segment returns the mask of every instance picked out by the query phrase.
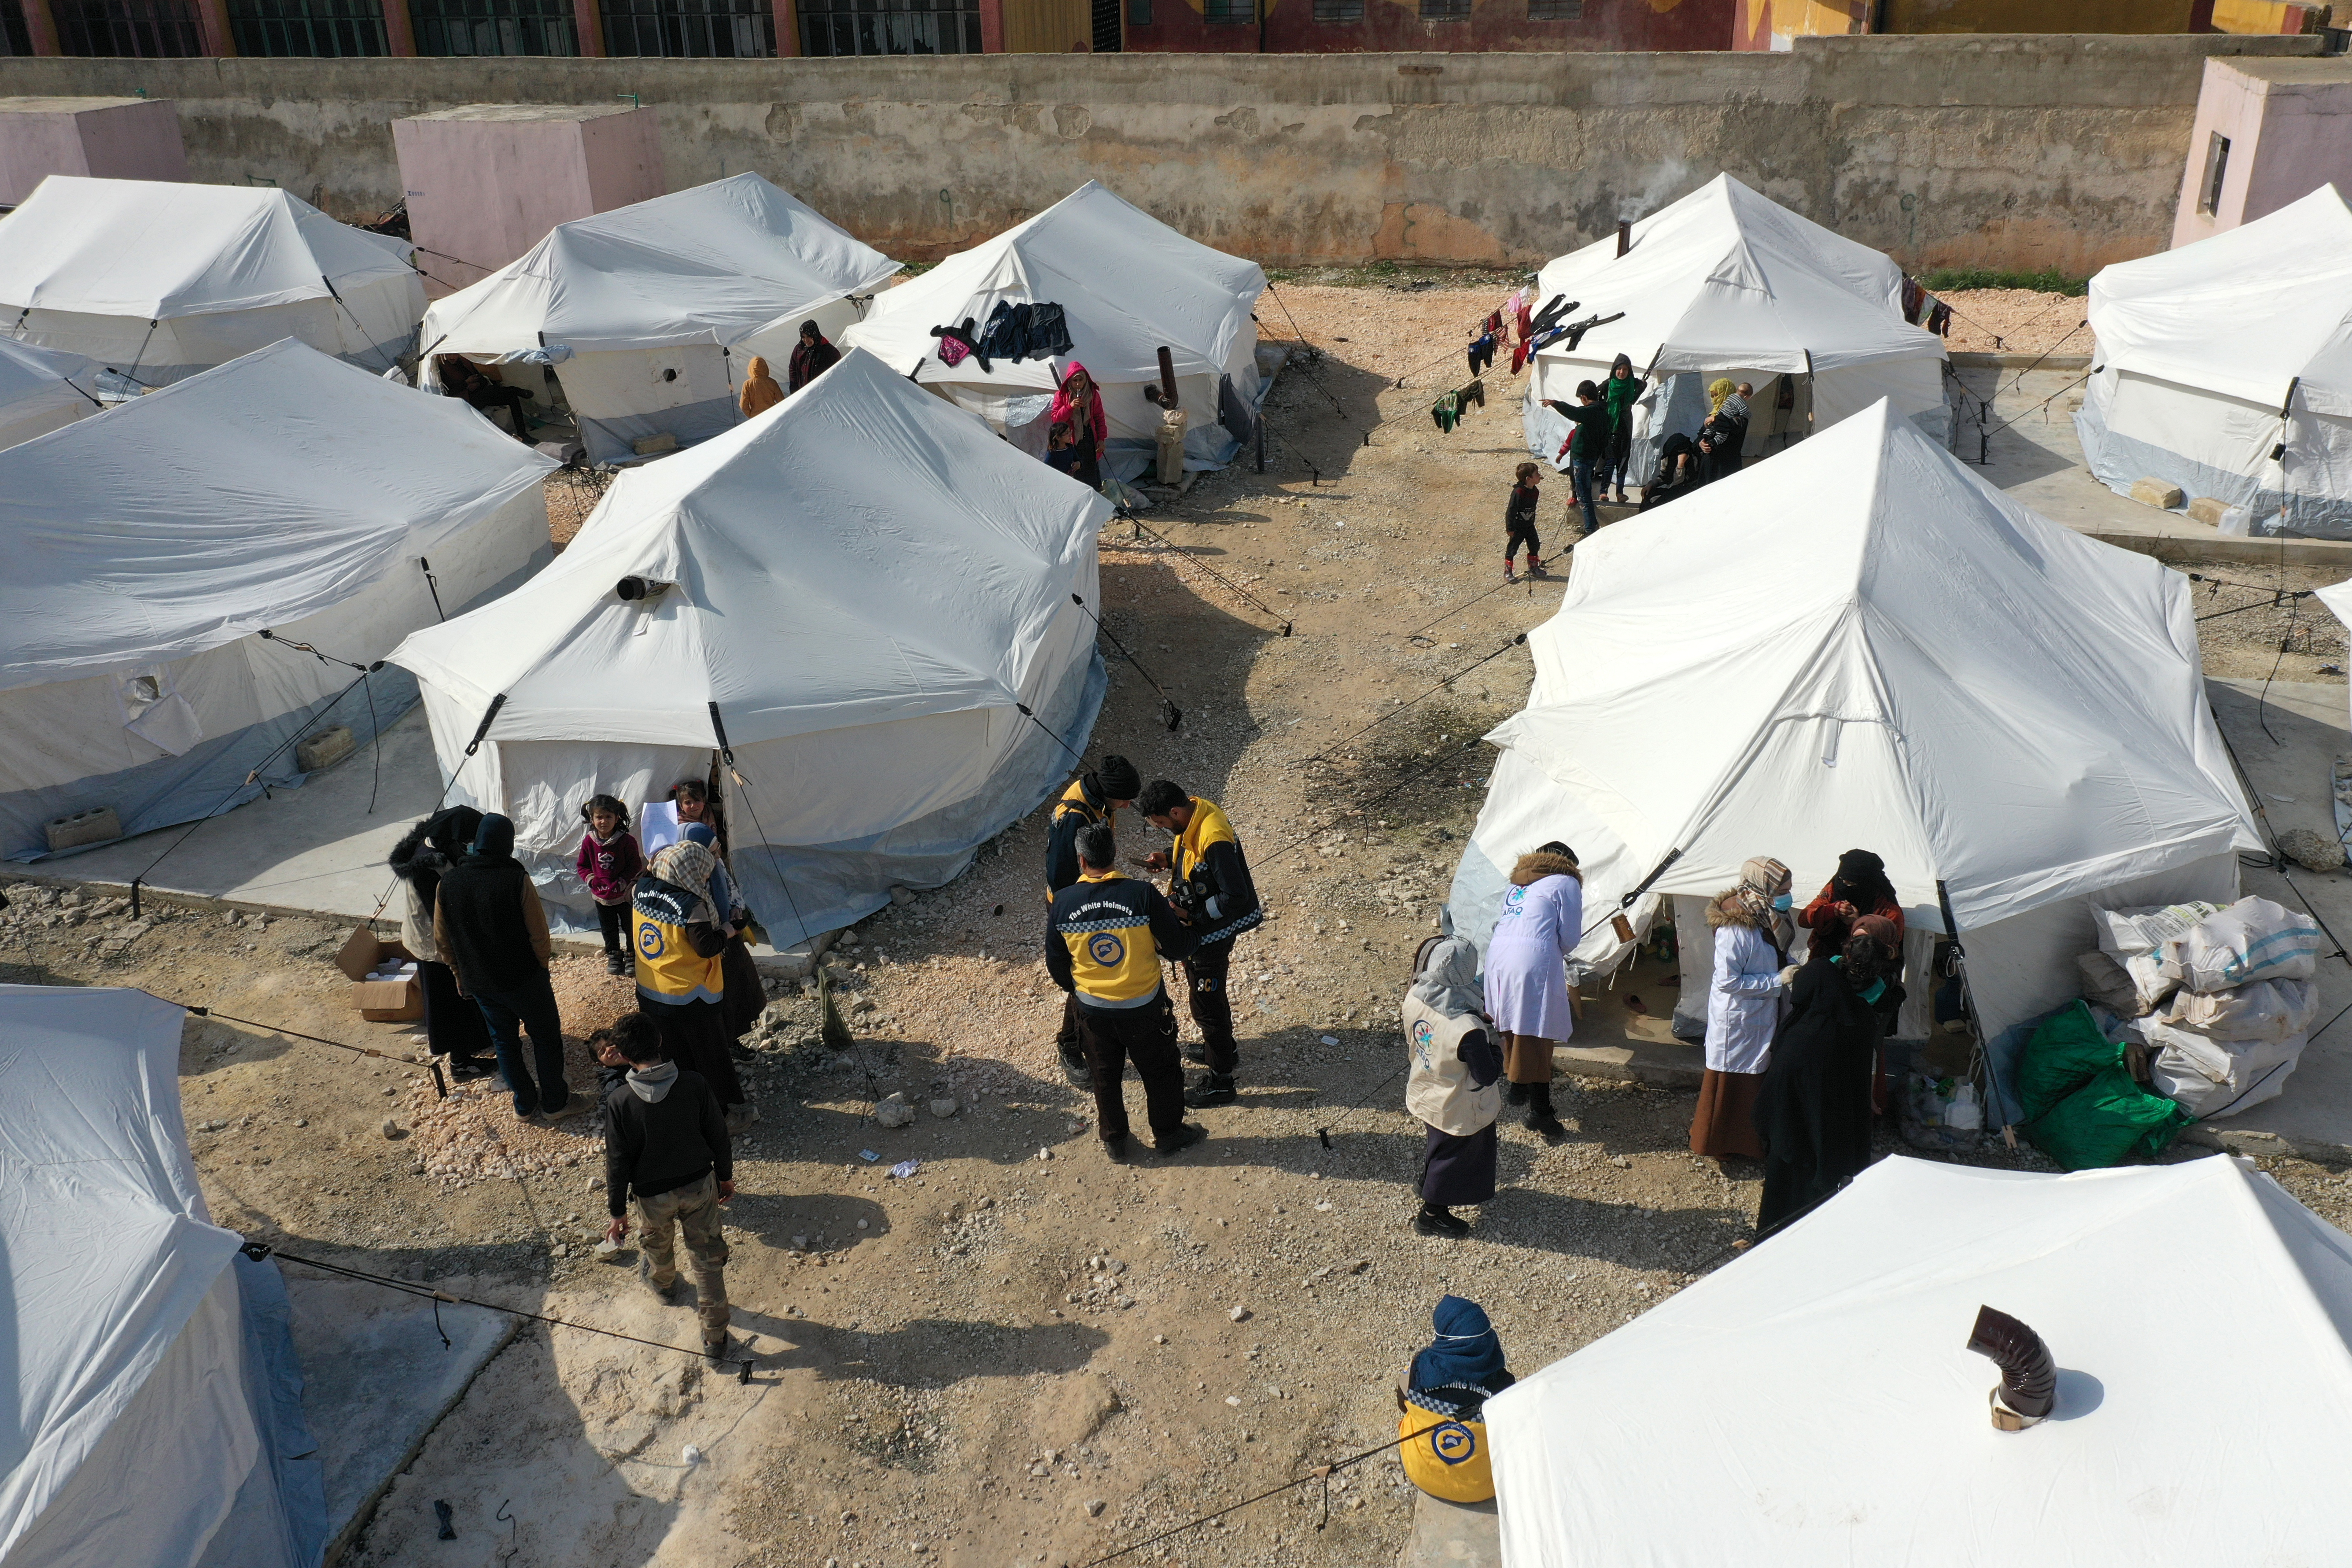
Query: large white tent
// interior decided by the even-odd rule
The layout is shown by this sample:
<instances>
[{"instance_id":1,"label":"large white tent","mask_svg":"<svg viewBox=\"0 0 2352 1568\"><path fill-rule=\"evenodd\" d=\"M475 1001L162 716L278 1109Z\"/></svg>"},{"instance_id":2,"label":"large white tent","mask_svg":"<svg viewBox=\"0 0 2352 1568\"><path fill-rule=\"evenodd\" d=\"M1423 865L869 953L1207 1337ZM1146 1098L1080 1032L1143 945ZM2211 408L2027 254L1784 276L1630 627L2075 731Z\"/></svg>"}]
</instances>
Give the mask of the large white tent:
<instances>
[{"instance_id":1,"label":"large white tent","mask_svg":"<svg viewBox=\"0 0 2352 1568\"><path fill-rule=\"evenodd\" d=\"M1708 410L1702 384L1719 376L1755 384L1747 453L1760 454L1844 419L1884 398L1938 441L1948 434L1944 341L1902 319L1902 268L1887 256L1824 228L1724 174L1632 226L1630 248L1621 257L1614 236L1554 259L1538 274L1538 305L1559 297L1575 304L1567 320L1624 314L1586 333L1576 349L1548 347L1534 355L1525 421L1531 448L1549 459L1566 436L1566 422L1542 405L1547 400L1572 403L1578 383L1602 380L1621 352L1651 386L1637 417L1634 483L1647 479L1658 447L1670 433L1694 434Z\"/></svg>"},{"instance_id":2,"label":"large white tent","mask_svg":"<svg viewBox=\"0 0 2352 1568\"><path fill-rule=\"evenodd\" d=\"M135 990L0 985L0 1038L11 1110L0 1122L0 1363L7 1370L10 1420L0 1424L0 1564L25 1568L316 1568L328 1536L322 1468L304 1414L285 1288L276 1263L242 1258L238 1235L213 1225L186 1143L177 1080L184 1009Z\"/></svg>"},{"instance_id":3,"label":"large white tent","mask_svg":"<svg viewBox=\"0 0 2352 1568\"><path fill-rule=\"evenodd\" d=\"M780 384L802 322L813 320L832 338L860 318L862 302L899 269L896 263L757 174L747 173L558 226L524 257L428 308L419 338L427 352L423 384L436 384L430 355L455 353L477 361L551 365L576 417L591 459L627 461L637 439L667 434L688 445L739 424L736 397L749 357L765 356Z\"/></svg>"},{"instance_id":4,"label":"large white tent","mask_svg":"<svg viewBox=\"0 0 2352 1568\"><path fill-rule=\"evenodd\" d=\"M0 338L0 448L14 446L80 419L101 406L93 388L98 366L85 357Z\"/></svg>"},{"instance_id":5,"label":"large white tent","mask_svg":"<svg viewBox=\"0 0 2352 1568\"><path fill-rule=\"evenodd\" d=\"M1156 443L1160 410L1144 398L1143 388L1159 381L1158 350L1170 349L1181 406L1188 415L1187 467L1209 468L1232 460L1238 440L1221 420L1247 425L1262 401L1253 310L1266 284L1261 267L1192 240L1092 180L1045 211L885 294L844 339L988 419L992 427L1039 454L1045 446L1045 402L1072 363L1083 363L1101 389L1109 434L1105 471L1125 479L1139 473ZM934 327L986 326L998 304L1047 302L1064 308L1071 352L1044 359L994 360L985 373L974 357L950 367L940 360Z\"/></svg>"},{"instance_id":6,"label":"large white tent","mask_svg":"<svg viewBox=\"0 0 2352 1568\"><path fill-rule=\"evenodd\" d=\"M2254 221L2175 250L2106 267L2090 282L2088 320L2096 338L2095 367L2075 422L2086 459L2096 478L2121 493L2149 476L2175 483L2190 498L2211 497L2252 510L2254 532L2352 537L2352 210L2332 184Z\"/></svg>"},{"instance_id":7,"label":"large white tent","mask_svg":"<svg viewBox=\"0 0 2352 1568\"><path fill-rule=\"evenodd\" d=\"M593 928L593 910L571 869L584 802L596 792L643 803L682 777L705 777L724 734L745 784L719 772L736 877L779 945L844 924L885 903L891 885L936 886L957 874L978 845L1033 806L1064 777L1090 730L1105 685L1088 611L1097 605L1096 532L1111 510L1103 497L1010 448L974 419L915 387L871 355L856 352L782 405L690 451L622 475L562 557L523 588L470 616L412 635L392 657L418 676L450 795L515 820L518 853L574 923ZM498 710L477 755L466 750L495 701Z\"/></svg>"},{"instance_id":8,"label":"large white tent","mask_svg":"<svg viewBox=\"0 0 2352 1568\"><path fill-rule=\"evenodd\" d=\"M1807 900L1853 847L1882 855L1913 931L1943 931L1946 900L1966 941L1971 994L1987 1037L2079 994L2075 955L2095 946L2089 907L2237 897L2237 849L2262 847L2204 695L2188 582L2156 562L2055 526L2007 499L1882 402L1787 453L1602 532L1581 546L1559 615L1528 636L1537 674L1527 707L1486 737L1502 751L1448 902L1452 928L1484 947L1515 858L1546 840L1563 839L1581 857L1590 933L1578 957L1603 968L1625 954L1602 916L1656 872L1629 914L1646 927L1662 895L1706 898L1734 884L1747 858L1780 858ZM1679 901L1676 927L1687 948L1705 929Z\"/></svg>"},{"instance_id":9,"label":"large white tent","mask_svg":"<svg viewBox=\"0 0 2352 1568\"><path fill-rule=\"evenodd\" d=\"M2243 1162L2219 1155L2177 1164L2050 1175L1958 1167L1899 1156L1883 1160L1806 1218L1612 1333L1515 1384L1485 1406L1507 1568L1849 1568L1870 1563L1920 1568L2139 1568L2146 1563L2317 1564L2344 1557L2346 1499L2342 1458L2352 1446L2352 1240ZM2058 1369L2050 1418L2018 1433L1995 1430L1987 1404L2000 1370L1965 1347L1984 1305L2013 1316L2041 1335Z\"/></svg>"},{"instance_id":10,"label":"large white tent","mask_svg":"<svg viewBox=\"0 0 2352 1568\"><path fill-rule=\"evenodd\" d=\"M100 363L121 391L167 384L288 337L382 374L410 350L425 302L408 242L347 226L280 189L52 175L0 224L0 332L22 341L79 353Z\"/></svg>"},{"instance_id":11,"label":"large white tent","mask_svg":"<svg viewBox=\"0 0 2352 1568\"><path fill-rule=\"evenodd\" d=\"M408 632L518 582L550 553L541 479L553 462L513 441L465 405L393 384L289 340L0 454L0 856L28 859L45 852L44 823L68 814L110 806L127 835L188 820L260 793L246 775L269 758L264 782L299 781L289 742L325 726L347 725L362 743L415 701L415 682L401 669L376 670L361 686L352 665L378 661ZM335 663L296 650L310 642Z\"/></svg>"}]
</instances>

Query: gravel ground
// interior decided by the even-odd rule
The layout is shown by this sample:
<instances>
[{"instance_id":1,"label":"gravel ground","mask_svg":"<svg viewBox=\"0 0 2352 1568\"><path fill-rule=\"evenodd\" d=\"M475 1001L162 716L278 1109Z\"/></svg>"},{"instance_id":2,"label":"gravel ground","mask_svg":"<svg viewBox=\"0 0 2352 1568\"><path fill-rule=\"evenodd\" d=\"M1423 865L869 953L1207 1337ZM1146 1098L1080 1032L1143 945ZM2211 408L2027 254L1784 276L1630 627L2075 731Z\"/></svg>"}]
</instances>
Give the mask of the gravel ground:
<instances>
[{"instance_id":1,"label":"gravel ground","mask_svg":"<svg viewBox=\"0 0 2352 1568\"><path fill-rule=\"evenodd\" d=\"M1957 290L1937 296L1952 307L1956 318L1947 343L1952 352L2087 354L2092 352L2093 337L2087 324L2087 300L2083 297L2016 289Z\"/></svg>"},{"instance_id":2,"label":"gravel ground","mask_svg":"<svg viewBox=\"0 0 2352 1568\"><path fill-rule=\"evenodd\" d=\"M741 1143L729 1226L735 1331L759 1363L748 1387L665 1351L532 1328L495 1361L394 1487L349 1562L369 1568L590 1563L819 1568L1080 1563L1394 1436L1393 1388L1444 1291L1485 1302L1522 1374L1603 1335L1724 1260L1749 1236L1759 1184L1685 1152L1692 1094L1594 1082L1562 1093L1570 1135L1555 1147L1507 1122L1500 1192L1465 1243L1423 1241L1407 1227L1421 1139L1401 1110L1396 1001L1479 801L1491 752L1460 747L1523 701L1530 665L1509 639L1553 612L1559 579L1503 586L1495 556L1518 430L1507 396L1442 436L1420 412L1450 372L1417 378L1499 291L1286 286L1280 299L1328 355L1283 378L1271 402L1270 472L1211 475L1144 521L1171 544L1113 530L1102 553L1107 624L1185 710L1179 731L1160 728L1154 689L1119 662L1094 743L1223 802L1248 846L1271 916L1234 964L1244 1100L1199 1116L1212 1139L1178 1158L1108 1163L1051 1054L1059 999L1039 965L1042 813L1008 829L954 882L863 921L833 966L856 1049L825 1050L813 996L781 986L740 1063L762 1118ZM438 1099L418 1066L338 1052L213 1017L187 1024L182 1084L201 1181L220 1222L344 1262L682 1345L693 1321L591 1257L603 1210L592 1130L524 1128L487 1091ZM156 908L136 923L116 905L41 894L0 915L0 979L131 985L341 1040L413 1053L412 1026L360 1022L331 963L341 927ZM1150 1563L1358 1567L1391 1562L1410 1524L1411 1492L1385 1455L1335 1476L1328 1528L1306 1486L1144 1550ZM583 955L557 965L574 1068L589 1084L584 1037L628 1005L628 985ZM2267 1168L2336 1224L2352 1223L2345 1173L2287 1159ZM2272 633L2260 612L2208 625L2209 650ZM893 1089L922 1108L913 1126L885 1131L866 1112ZM459 1539L436 1541L434 1500L453 1504Z\"/></svg>"}]
</instances>

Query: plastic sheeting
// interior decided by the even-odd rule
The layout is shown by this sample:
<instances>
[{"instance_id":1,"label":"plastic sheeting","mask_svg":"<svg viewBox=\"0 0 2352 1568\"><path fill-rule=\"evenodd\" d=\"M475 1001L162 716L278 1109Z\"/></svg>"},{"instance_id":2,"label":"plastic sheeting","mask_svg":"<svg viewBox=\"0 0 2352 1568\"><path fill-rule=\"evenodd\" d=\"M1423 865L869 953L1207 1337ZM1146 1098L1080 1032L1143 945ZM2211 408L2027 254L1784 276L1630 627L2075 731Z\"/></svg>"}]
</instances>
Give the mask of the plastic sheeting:
<instances>
[{"instance_id":1,"label":"plastic sheeting","mask_svg":"<svg viewBox=\"0 0 2352 1568\"><path fill-rule=\"evenodd\" d=\"M2252 509L2257 531L2352 536L2352 209L2331 184L2273 213L2184 247L2105 268L2090 281L2088 316L2097 341L2097 367L2075 421L2094 475L2120 493L2147 476L2176 482L2191 497L2210 496Z\"/></svg>"},{"instance_id":2,"label":"plastic sheeting","mask_svg":"<svg viewBox=\"0 0 2352 1568\"><path fill-rule=\"evenodd\" d=\"M350 227L275 187L250 187L49 175L22 205L0 220L0 300L15 339L85 354L147 386L168 384L289 336L380 372L408 348L425 303L408 242Z\"/></svg>"},{"instance_id":3,"label":"plastic sheeting","mask_svg":"<svg viewBox=\"0 0 2352 1568\"><path fill-rule=\"evenodd\" d=\"M327 1539L322 1473L299 1403L299 1380L276 1266L238 1259L239 1237L212 1225L185 1143L176 1080L183 1009L136 991L0 986L0 1052L16 1110L0 1122L0 1254L15 1417L0 1433L0 1563L13 1568L136 1564L141 1568L314 1568Z\"/></svg>"},{"instance_id":4,"label":"plastic sheeting","mask_svg":"<svg viewBox=\"0 0 2352 1568\"><path fill-rule=\"evenodd\" d=\"M1680 851L1631 912L1644 928L1660 895L1709 896L1735 883L1743 859L1769 854L1790 864L1801 896L1822 885L1845 848L1879 852L1914 926L1940 931L1939 879L1975 956L1978 931L2048 906L2261 845L2204 698L2187 582L2153 561L2078 536L2019 507L1881 405L1774 458L1586 541L1559 616L1529 636L1537 676L1527 708L1486 737L1503 750L1448 901L1453 929L1484 946L1510 864L1529 846L1558 837L1580 853L1591 922ZM2073 980L2074 947L2059 947L2007 966L1971 968L1972 991L1990 1036L2038 990L2042 972ZM1578 951L1586 964L1613 964L1622 951L1604 922Z\"/></svg>"},{"instance_id":5,"label":"plastic sheeting","mask_svg":"<svg viewBox=\"0 0 2352 1568\"><path fill-rule=\"evenodd\" d=\"M866 353L856 353L778 408L692 450L621 476L565 553L524 588L470 616L415 634L392 657L418 676L451 794L515 818L520 851L555 900L586 910L570 868L587 795L611 792L634 804L709 769L715 703L748 787L726 783L732 866L770 931L781 941L835 927L879 906L892 882L935 886L1066 774L1102 695L1092 622L1072 597L1097 605L1095 533L1111 510L1101 496L1032 460ZM506 698L478 754L464 755L481 717L499 695ZM615 592L628 576L667 587L631 602Z\"/></svg>"},{"instance_id":6,"label":"plastic sheeting","mask_svg":"<svg viewBox=\"0 0 2352 1568\"><path fill-rule=\"evenodd\" d=\"M100 367L83 356L0 338L0 448L10 447L69 424L99 410L93 376Z\"/></svg>"},{"instance_id":7,"label":"plastic sheeting","mask_svg":"<svg viewBox=\"0 0 2352 1568\"><path fill-rule=\"evenodd\" d=\"M1612 1333L1521 1381L1487 1404L1504 1562L1515 1568L1664 1568L1703 1563L1784 1568L1881 1563L1944 1568L2012 1562L2023 1568L2140 1568L2148 1563L2284 1563L2329 1562L2341 1553L2342 1456L2352 1426L2352 1241L2249 1165L2226 1156L2061 1176L1963 1168L1895 1155L1874 1165L1813 1214ZM1987 1405L1999 1369L1964 1346L1979 1308L1990 1303L2039 1332L2058 1363L2052 1418L2022 1434L1996 1432ZM2189 1346L2227 1361L2227 1373L2181 1382Z\"/></svg>"}]
</instances>

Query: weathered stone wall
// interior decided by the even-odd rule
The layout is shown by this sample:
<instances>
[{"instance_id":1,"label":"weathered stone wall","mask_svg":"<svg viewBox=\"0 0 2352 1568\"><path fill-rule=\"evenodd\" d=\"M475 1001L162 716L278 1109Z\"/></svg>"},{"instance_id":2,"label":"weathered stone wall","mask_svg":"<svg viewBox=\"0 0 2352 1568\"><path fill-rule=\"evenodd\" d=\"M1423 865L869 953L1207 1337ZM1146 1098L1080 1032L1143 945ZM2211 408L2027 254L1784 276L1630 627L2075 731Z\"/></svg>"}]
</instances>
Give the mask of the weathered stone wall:
<instances>
[{"instance_id":1,"label":"weathered stone wall","mask_svg":"<svg viewBox=\"0 0 2352 1568\"><path fill-rule=\"evenodd\" d=\"M1804 38L1792 53L994 56L848 60L454 59L16 59L0 62L0 94L148 94L177 100L194 179L275 182L344 216L381 212L401 195L389 121L470 101L608 102L632 93L660 111L669 187L755 169L895 256L928 259L974 242L1096 177L1190 235L1271 264L1399 260L1536 262L1601 236L1726 170L1801 213L1912 264L2088 269L2165 247L2207 55L2314 52L2316 38L2016 36Z\"/></svg>"}]
</instances>

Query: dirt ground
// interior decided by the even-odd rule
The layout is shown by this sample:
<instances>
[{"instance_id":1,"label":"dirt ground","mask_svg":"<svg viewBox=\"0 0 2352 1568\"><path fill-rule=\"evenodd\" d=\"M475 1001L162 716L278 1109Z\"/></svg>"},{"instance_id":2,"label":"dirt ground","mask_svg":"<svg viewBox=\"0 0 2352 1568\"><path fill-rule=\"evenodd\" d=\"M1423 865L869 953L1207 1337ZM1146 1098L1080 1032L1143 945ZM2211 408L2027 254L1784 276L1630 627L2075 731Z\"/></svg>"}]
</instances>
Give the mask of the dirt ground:
<instances>
[{"instance_id":1,"label":"dirt ground","mask_svg":"<svg viewBox=\"0 0 2352 1568\"><path fill-rule=\"evenodd\" d=\"M1563 1088L1569 1137L1550 1147L1506 1116L1499 1194L1462 1243L1419 1239L1408 1227L1421 1135L1402 1111L1394 1006L1480 800L1491 751L1459 748L1524 700L1530 661L1510 640L1553 612L1559 578L1503 586L1496 557L1504 492L1522 451L1515 410L1498 402L1442 436L1423 413L1461 330L1497 291L1288 286L1263 315L1331 351L1283 378L1271 402L1270 471L1213 474L1145 520L1176 548L1107 531L1101 568L1108 626L1183 709L1181 730L1162 729L1154 689L1119 661L1094 745L1224 803L1248 847L1271 917L1234 963L1243 1101L1198 1115L1211 1141L1171 1160L1107 1161L1050 1046L1061 1002L1040 965L1042 813L1006 831L960 879L866 921L834 961L856 1050L824 1049L813 997L781 985L742 1064L762 1118L740 1145L729 1279L737 1336L758 1359L749 1387L678 1354L532 1326L490 1365L386 1498L349 1561L369 1568L667 1564L702 1568L1080 1565L1395 1436L1394 1386L1445 1291L1483 1302L1523 1375L1607 1332L1724 1261L1750 1233L1759 1182L1686 1153L1694 1095L1609 1083ZM188 1021L181 1080L195 1159L217 1219L297 1251L682 1345L694 1343L693 1318L591 1255L604 1211L593 1129L528 1129L478 1087L440 1101L417 1067L343 1053L216 1017ZM134 985L244 1017L406 1054L422 1047L408 1026L362 1024L331 963L341 926L153 907L136 923L110 900L17 890L0 923L0 979ZM1370 1565L1391 1562L1409 1527L1412 1494L1385 1454L1332 1478L1328 1524L1310 1482L1121 1559L1190 1564ZM629 1005L628 983L571 955L557 965L568 1033L583 1037ZM2291 1159L2270 1167L2293 1193L2339 1225L2352 1224L2352 1179ZM2262 612L2207 625L2231 658L2279 635ZM886 1131L865 1113L894 1089L922 1108L913 1126ZM457 1540L436 1541L433 1500L452 1503ZM1547 548L1559 547L1562 495L1544 503ZM2303 658L2343 659L2324 635Z\"/></svg>"}]
</instances>

